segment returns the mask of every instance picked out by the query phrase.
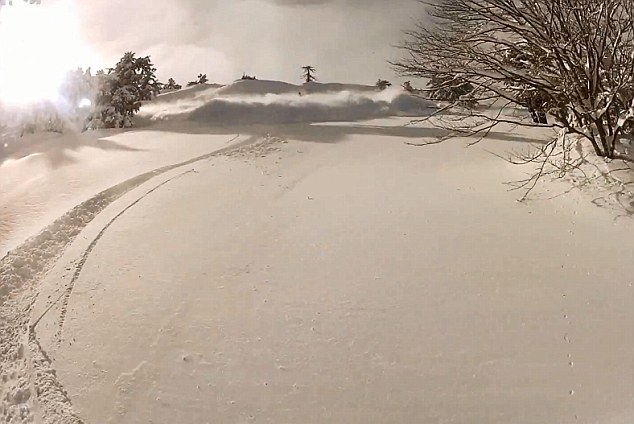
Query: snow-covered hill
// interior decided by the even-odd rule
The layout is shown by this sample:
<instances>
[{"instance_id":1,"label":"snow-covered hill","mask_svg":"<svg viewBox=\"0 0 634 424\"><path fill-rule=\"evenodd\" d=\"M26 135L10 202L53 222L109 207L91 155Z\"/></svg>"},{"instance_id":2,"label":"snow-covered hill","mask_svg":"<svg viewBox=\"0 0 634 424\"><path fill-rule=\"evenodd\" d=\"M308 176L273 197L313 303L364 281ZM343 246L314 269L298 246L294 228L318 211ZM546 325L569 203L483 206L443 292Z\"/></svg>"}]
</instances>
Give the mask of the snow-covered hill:
<instances>
[{"instance_id":1,"label":"snow-covered hill","mask_svg":"<svg viewBox=\"0 0 634 424\"><path fill-rule=\"evenodd\" d=\"M0 147L0 256L43 228L47 222L99 191L153 168L200 155L221 147L236 134L244 134L244 139L263 137L272 129L283 136L290 135L284 123L306 124L303 128L293 127L295 137L317 136L310 123L334 121L355 121L394 115L423 115L429 113L430 103L399 90L380 91L370 86L312 83L299 86L277 81L255 80L240 80L226 86L218 84L202 84L162 94L150 102L145 102L137 119L137 128L128 131L116 130L79 133L69 131L65 134L42 132L20 134L17 124L5 130ZM32 112L25 110L4 111L3 116L17 123ZM46 120L50 105L41 105L37 112ZM244 127L264 124L266 129ZM308 86L313 94L300 94Z\"/></svg>"},{"instance_id":2,"label":"snow-covered hill","mask_svg":"<svg viewBox=\"0 0 634 424\"><path fill-rule=\"evenodd\" d=\"M505 127L491 132L485 145L464 148L473 138L456 138L424 148L408 146L449 134L427 122L409 125L408 115L426 115L432 105L399 89L379 91L366 87L312 84L307 87L267 81L240 81L225 87L202 85L163 95L143 106L135 129L17 137L0 155L0 422L15 423L262 422L276 423L457 422L507 424L595 422L630 423L632 415L631 358L634 347L632 282L633 220L592 204L587 196L560 182L538 188L546 200L520 205L501 182L525 177L525 169L509 166L494 155L551 137L552 133Z\"/></svg>"},{"instance_id":3,"label":"snow-covered hill","mask_svg":"<svg viewBox=\"0 0 634 424\"><path fill-rule=\"evenodd\" d=\"M144 105L138 117L153 121L170 120L192 121L212 126L223 125L276 124L344 121L353 121L393 116L419 116L428 114L433 106L430 102L406 92L399 88L395 88L379 91L376 87L345 84L322 84L313 82L299 86L281 82L261 80L241 80L218 89L203 87L194 91L170 93Z\"/></svg>"}]
</instances>

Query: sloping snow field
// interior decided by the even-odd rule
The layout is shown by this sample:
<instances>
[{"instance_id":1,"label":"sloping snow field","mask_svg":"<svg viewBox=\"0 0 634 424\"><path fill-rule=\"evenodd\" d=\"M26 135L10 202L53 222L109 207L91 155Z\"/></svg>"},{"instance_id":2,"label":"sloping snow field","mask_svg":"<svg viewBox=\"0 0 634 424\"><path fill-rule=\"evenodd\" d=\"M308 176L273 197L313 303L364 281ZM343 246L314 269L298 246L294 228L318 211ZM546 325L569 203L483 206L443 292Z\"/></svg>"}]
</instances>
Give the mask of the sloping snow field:
<instances>
[{"instance_id":1,"label":"sloping snow field","mask_svg":"<svg viewBox=\"0 0 634 424\"><path fill-rule=\"evenodd\" d=\"M468 138L422 147L408 146L446 134L428 124L407 125L410 116L428 114L430 105L404 94L328 86L302 94L277 82L242 81L226 87L199 87L162 96L142 108L139 130L33 140L0 159L0 243L6 255L0 262L0 421L11 423L484 423L631 423L634 418L634 223L617 210L594 206L601 193L570 191L567 182L542 184L535 195L543 199L521 204L502 182L522 178L527 170L507 164L494 156L552 135L516 129L493 133L484 143L465 149Z\"/></svg>"}]
</instances>

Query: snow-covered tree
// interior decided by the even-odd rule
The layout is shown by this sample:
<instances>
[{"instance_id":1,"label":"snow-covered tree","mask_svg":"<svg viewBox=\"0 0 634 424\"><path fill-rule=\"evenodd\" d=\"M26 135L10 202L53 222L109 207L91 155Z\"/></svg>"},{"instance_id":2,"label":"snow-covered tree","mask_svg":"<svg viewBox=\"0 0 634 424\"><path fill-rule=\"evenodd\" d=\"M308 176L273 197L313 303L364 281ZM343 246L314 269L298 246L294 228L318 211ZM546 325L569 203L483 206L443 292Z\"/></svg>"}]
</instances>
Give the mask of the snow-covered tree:
<instances>
[{"instance_id":1,"label":"snow-covered tree","mask_svg":"<svg viewBox=\"0 0 634 424\"><path fill-rule=\"evenodd\" d=\"M473 96L474 88L472 84L455 75L438 73L432 76L427 83L429 99L435 100L454 102L458 102L463 106L474 106Z\"/></svg>"},{"instance_id":2,"label":"snow-covered tree","mask_svg":"<svg viewBox=\"0 0 634 424\"><path fill-rule=\"evenodd\" d=\"M128 51L114 68L109 69L107 73L102 71L98 72L96 76L96 93L93 110L87 125L88 128L125 128L133 126L132 118L140 109L142 101L151 100L158 92L160 87L155 75L156 70L149 57L136 58L134 53Z\"/></svg>"},{"instance_id":3,"label":"snow-covered tree","mask_svg":"<svg viewBox=\"0 0 634 424\"><path fill-rule=\"evenodd\" d=\"M173 78L169 78L167 83L163 85L162 89L163 88L165 90L178 90L182 88L182 86L181 85L176 83L176 82Z\"/></svg>"},{"instance_id":4,"label":"snow-covered tree","mask_svg":"<svg viewBox=\"0 0 634 424\"><path fill-rule=\"evenodd\" d=\"M62 115L72 124L82 126L90 113L91 107L95 99L95 77L93 76L90 68L85 70L79 68L75 70L68 72L60 88L60 101L58 107Z\"/></svg>"},{"instance_id":5,"label":"snow-covered tree","mask_svg":"<svg viewBox=\"0 0 634 424\"><path fill-rule=\"evenodd\" d=\"M188 82L187 86L189 87L202 84L206 84L208 81L207 75L202 73L200 74L199 74L196 80Z\"/></svg>"},{"instance_id":6,"label":"snow-covered tree","mask_svg":"<svg viewBox=\"0 0 634 424\"><path fill-rule=\"evenodd\" d=\"M393 85L387 80L381 79L379 78L376 83L376 87L380 90L384 90Z\"/></svg>"},{"instance_id":7,"label":"snow-covered tree","mask_svg":"<svg viewBox=\"0 0 634 424\"><path fill-rule=\"evenodd\" d=\"M116 75L111 72L107 73L103 70L98 70L94 78L95 96L91 111L86 121L85 129L120 128L132 126L131 120L126 120L123 114L118 111L114 104L114 92L117 86Z\"/></svg>"},{"instance_id":8,"label":"snow-covered tree","mask_svg":"<svg viewBox=\"0 0 634 424\"><path fill-rule=\"evenodd\" d=\"M150 100L156 96L160 90L160 84L156 77L156 70L149 56L135 58L134 53L128 52L124 57L115 67L115 71L123 82L129 84L137 90L141 101L145 101Z\"/></svg>"},{"instance_id":9,"label":"snow-covered tree","mask_svg":"<svg viewBox=\"0 0 634 424\"><path fill-rule=\"evenodd\" d=\"M548 95L547 93L540 89L520 81L509 81L505 84L507 89L515 92L519 104L527 108L531 116L533 123L540 124L548 124L547 112L557 106ZM533 73L537 73L542 66L551 66L551 59L542 52L522 43L518 43L517 49L505 51L503 59L505 63L518 69L524 69L528 72Z\"/></svg>"},{"instance_id":10,"label":"snow-covered tree","mask_svg":"<svg viewBox=\"0 0 634 424\"><path fill-rule=\"evenodd\" d=\"M315 75L316 71L314 67L309 65L302 67L303 73L302 77L306 83L316 81L316 79Z\"/></svg>"},{"instance_id":11,"label":"snow-covered tree","mask_svg":"<svg viewBox=\"0 0 634 424\"><path fill-rule=\"evenodd\" d=\"M401 46L407 54L406 58L393 64L402 75L429 78L450 75L473 86L475 100L502 100L508 105L528 106L533 100L556 119L550 126L561 128L563 141L566 134L574 134L589 141L598 156L609 158L622 157L616 150L628 121L634 117L634 0L446 0L428 5L432 22L419 23L408 35L407 41ZM471 129L475 131L488 131L494 126L511 118L497 118ZM478 118L487 119L491 115L479 114ZM524 121L516 120L517 124L524 125Z\"/></svg>"},{"instance_id":12,"label":"snow-covered tree","mask_svg":"<svg viewBox=\"0 0 634 424\"><path fill-rule=\"evenodd\" d=\"M411 81L406 81L402 84L402 88L406 91L410 93L416 92L415 91L415 90L411 84Z\"/></svg>"}]
</instances>

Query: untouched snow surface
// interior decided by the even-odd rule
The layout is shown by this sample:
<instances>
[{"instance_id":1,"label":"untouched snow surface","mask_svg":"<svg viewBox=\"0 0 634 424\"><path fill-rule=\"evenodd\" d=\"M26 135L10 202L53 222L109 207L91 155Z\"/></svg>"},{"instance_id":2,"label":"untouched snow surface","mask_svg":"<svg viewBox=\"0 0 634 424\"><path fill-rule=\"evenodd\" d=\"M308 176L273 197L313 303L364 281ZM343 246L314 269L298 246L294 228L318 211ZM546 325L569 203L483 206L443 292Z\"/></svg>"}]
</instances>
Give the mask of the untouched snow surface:
<instances>
[{"instance_id":1,"label":"untouched snow surface","mask_svg":"<svg viewBox=\"0 0 634 424\"><path fill-rule=\"evenodd\" d=\"M403 142L431 141L444 133L424 124L405 126L408 118L393 117L371 120L367 102L403 113L398 101L417 104L422 114L428 106L394 92L271 93L274 82L247 82L229 96L225 88L203 87L168 94L143 107L141 123L150 127L124 132L26 139L0 156L4 249L11 250L0 262L0 421L11 423L265 422L340 423L630 423L634 417L634 308L633 221L591 203L585 193L568 192L565 182L540 186L542 200L520 205L500 182L523 177L524 170L507 165L484 149L502 154L535 138L526 131L493 132L487 144L465 149L466 138L417 149ZM342 121L354 115L356 122L319 123L323 120ZM288 124L282 114L294 116Z\"/></svg>"}]
</instances>

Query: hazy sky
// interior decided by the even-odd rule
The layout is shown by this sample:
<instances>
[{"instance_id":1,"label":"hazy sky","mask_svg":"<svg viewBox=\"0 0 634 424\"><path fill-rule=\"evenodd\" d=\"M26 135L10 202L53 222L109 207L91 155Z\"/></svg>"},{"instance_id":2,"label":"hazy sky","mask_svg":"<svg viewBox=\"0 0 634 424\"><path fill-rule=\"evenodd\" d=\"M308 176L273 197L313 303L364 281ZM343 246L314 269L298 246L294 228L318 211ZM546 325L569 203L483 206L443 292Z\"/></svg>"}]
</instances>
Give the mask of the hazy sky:
<instances>
[{"instance_id":1,"label":"hazy sky","mask_svg":"<svg viewBox=\"0 0 634 424\"><path fill-rule=\"evenodd\" d=\"M277 79L299 83L300 66L310 64L317 68L317 76L322 81L373 83L379 78L396 79L386 60L395 58L401 53L392 46L402 40L402 30L412 26L413 22L424 14L424 7L415 0L42 0L42 6L59 1L69 1L75 4L81 24L81 31L88 45L103 58L103 64L111 65L126 51L131 50L141 55L151 55L162 79L172 76L182 83L192 79L199 73L207 73L211 81L228 82L240 77L244 71L261 79Z\"/></svg>"}]
</instances>

